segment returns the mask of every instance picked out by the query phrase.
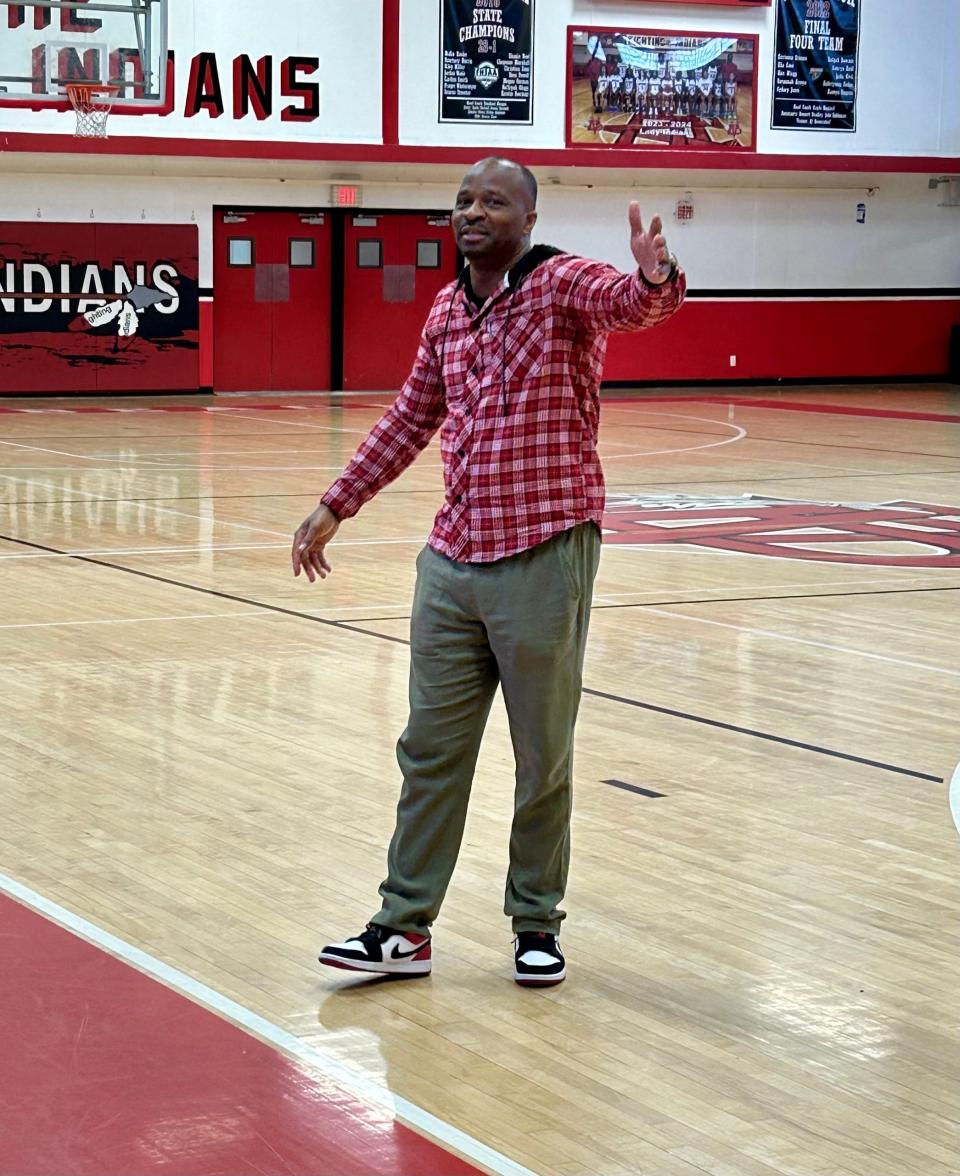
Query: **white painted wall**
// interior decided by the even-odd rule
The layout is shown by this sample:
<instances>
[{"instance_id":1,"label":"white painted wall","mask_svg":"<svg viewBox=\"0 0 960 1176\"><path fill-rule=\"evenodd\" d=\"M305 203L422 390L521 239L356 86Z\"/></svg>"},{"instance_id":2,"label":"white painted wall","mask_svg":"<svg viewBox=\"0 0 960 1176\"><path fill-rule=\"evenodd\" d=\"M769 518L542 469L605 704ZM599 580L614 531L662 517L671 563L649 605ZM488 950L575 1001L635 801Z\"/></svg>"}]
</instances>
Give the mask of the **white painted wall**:
<instances>
[{"instance_id":1,"label":"white painted wall","mask_svg":"<svg viewBox=\"0 0 960 1176\"><path fill-rule=\"evenodd\" d=\"M884 176L874 196L853 188L788 189L692 188L696 212L693 223L679 227L672 219L679 189L640 187L586 189L542 183L536 239L628 268L632 265L627 245L626 208L631 197L639 200L646 215L661 212L670 243L687 270L691 286L701 289L788 289L960 287L960 208L937 208L941 194L928 190L926 175ZM51 175L5 174L0 185L0 220L90 221L188 223L198 223L201 254L200 285L212 285L212 206L325 206L329 193L329 181L141 176ZM434 209L450 207L456 183L387 183L366 179L363 199L367 208ZM856 204L867 205L867 224L856 224Z\"/></svg>"}]
</instances>

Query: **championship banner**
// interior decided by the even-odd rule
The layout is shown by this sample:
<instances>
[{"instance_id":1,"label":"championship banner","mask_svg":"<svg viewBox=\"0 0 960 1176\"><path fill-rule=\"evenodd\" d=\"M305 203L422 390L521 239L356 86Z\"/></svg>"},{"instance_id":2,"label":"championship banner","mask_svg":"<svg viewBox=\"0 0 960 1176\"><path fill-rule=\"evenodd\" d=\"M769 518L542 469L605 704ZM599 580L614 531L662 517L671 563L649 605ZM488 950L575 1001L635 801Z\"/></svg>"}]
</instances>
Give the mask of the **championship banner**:
<instances>
[{"instance_id":1,"label":"championship banner","mask_svg":"<svg viewBox=\"0 0 960 1176\"><path fill-rule=\"evenodd\" d=\"M531 125L533 121L533 62L534 0L441 0L441 50L439 122L493 122Z\"/></svg>"},{"instance_id":2,"label":"championship banner","mask_svg":"<svg viewBox=\"0 0 960 1176\"><path fill-rule=\"evenodd\" d=\"M776 25L776 48L771 127L775 129L839 131L854 131L856 127L856 102L859 0L777 0Z\"/></svg>"},{"instance_id":3,"label":"championship banner","mask_svg":"<svg viewBox=\"0 0 960 1176\"><path fill-rule=\"evenodd\" d=\"M576 147L755 151L756 36L704 32L688 33L636 29L568 28L568 116L567 145Z\"/></svg>"}]
</instances>

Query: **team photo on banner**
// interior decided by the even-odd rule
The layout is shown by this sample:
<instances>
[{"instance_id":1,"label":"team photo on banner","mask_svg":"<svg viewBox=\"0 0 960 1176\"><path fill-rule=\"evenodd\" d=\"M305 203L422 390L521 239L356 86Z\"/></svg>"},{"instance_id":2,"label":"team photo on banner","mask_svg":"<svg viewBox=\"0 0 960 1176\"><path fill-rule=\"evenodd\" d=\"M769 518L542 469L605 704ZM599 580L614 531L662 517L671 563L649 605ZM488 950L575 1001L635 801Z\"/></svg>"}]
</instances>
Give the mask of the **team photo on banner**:
<instances>
[{"instance_id":1,"label":"team photo on banner","mask_svg":"<svg viewBox=\"0 0 960 1176\"><path fill-rule=\"evenodd\" d=\"M569 29L568 66L568 146L756 150L754 132L756 37L731 34L665 32L649 30Z\"/></svg>"},{"instance_id":2,"label":"team photo on banner","mask_svg":"<svg viewBox=\"0 0 960 1176\"><path fill-rule=\"evenodd\" d=\"M774 74L771 127L775 129L821 131L855 131L859 19L859 0L777 0Z\"/></svg>"}]
</instances>

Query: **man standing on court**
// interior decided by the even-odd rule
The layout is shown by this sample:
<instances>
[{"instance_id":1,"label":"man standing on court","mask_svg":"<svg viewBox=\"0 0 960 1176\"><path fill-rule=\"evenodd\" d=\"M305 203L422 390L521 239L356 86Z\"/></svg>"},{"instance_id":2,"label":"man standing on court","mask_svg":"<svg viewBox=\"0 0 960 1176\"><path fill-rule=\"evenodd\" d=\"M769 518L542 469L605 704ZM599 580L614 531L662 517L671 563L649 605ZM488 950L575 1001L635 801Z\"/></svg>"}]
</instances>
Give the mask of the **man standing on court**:
<instances>
[{"instance_id":1,"label":"man standing on court","mask_svg":"<svg viewBox=\"0 0 960 1176\"><path fill-rule=\"evenodd\" d=\"M666 246L658 216L645 230L637 203L629 204L630 246L638 268L630 274L532 242L538 184L530 171L506 159L488 158L475 165L462 181L451 220L457 243L468 264L437 296L424 328L415 365L401 392L293 538L292 569L312 581L331 572L324 550L341 523L402 472L440 429L446 497L419 560L411 623L410 718L396 748L403 783L380 909L358 936L322 948L321 963L357 971L414 976L431 972L430 926L438 915L458 855L481 737L498 684L503 692L516 759L516 788L505 904L515 935L515 981L543 987L563 981L566 970L558 939L569 858L572 750L593 584L600 552L605 487L597 450L599 391L608 332L654 326L672 315L684 299L685 279Z\"/></svg>"}]
</instances>

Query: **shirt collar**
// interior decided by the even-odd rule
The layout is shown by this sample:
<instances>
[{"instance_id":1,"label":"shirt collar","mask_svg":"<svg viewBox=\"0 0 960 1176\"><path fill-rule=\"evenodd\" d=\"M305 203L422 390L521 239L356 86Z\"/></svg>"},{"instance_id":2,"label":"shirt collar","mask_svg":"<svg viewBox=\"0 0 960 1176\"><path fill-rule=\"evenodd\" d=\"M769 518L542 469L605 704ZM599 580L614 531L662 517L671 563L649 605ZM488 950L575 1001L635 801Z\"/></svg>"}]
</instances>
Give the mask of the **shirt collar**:
<instances>
[{"instance_id":1,"label":"shirt collar","mask_svg":"<svg viewBox=\"0 0 960 1176\"><path fill-rule=\"evenodd\" d=\"M550 257L560 254L564 251L546 244L533 246L523 254L505 276L504 282L491 298L495 298L506 289L513 290L532 272ZM469 265L465 268L462 285L465 296L477 311L482 309L490 299L480 300L472 287Z\"/></svg>"}]
</instances>

